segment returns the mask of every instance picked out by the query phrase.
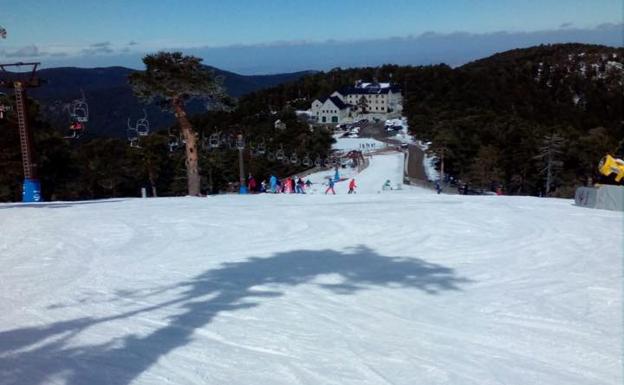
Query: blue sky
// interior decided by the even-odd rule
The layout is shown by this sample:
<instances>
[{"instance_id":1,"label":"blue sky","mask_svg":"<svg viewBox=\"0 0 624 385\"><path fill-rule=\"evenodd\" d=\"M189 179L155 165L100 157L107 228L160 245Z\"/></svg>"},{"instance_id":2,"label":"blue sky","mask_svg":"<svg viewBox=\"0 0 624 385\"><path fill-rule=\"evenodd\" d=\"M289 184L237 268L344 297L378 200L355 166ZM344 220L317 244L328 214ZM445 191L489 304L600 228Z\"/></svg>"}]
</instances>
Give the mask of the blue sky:
<instances>
[{"instance_id":1,"label":"blue sky","mask_svg":"<svg viewBox=\"0 0 624 385\"><path fill-rule=\"evenodd\" d=\"M237 1L163 0L0 0L0 24L8 30L7 39L0 41L0 58L41 58L51 64L85 66L120 64L138 67L141 53L165 49L208 50L216 48L265 47L268 51L277 46L293 46L343 43L396 38L417 38L426 33L447 34L458 32L480 35L503 32L518 34L545 31L576 30L591 30L606 23L622 25L623 0L463 0L420 1L416 0L322 0L310 1L288 0L241 0Z\"/></svg>"}]
</instances>

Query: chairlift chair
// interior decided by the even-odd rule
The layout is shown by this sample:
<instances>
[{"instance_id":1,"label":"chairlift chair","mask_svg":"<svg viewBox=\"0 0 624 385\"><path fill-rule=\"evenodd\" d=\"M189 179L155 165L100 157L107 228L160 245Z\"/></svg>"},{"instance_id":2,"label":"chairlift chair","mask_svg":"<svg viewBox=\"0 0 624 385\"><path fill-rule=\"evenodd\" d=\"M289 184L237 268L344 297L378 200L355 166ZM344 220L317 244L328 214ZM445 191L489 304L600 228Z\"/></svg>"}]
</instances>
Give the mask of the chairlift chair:
<instances>
[{"instance_id":1,"label":"chairlift chair","mask_svg":"<svg viewBox=\"0 0 624 385\"><path fill-rule=\"evenodd\" d=\"M74 120L78 122L83 123L88 122L89 118L89 110L88 105L86 101L86 98L83 91L81 90L82 95L82 99L77 99L72 102L70 113L73 121Z\"/></svg>"},{"instance_id":2,"label":"chairlift chair","mask_svg":"<svg viewBox=\"0 0 624 385\"><path fill-rule=\"evenodd\" d=\"M301 162L301 164L307 167L313 166L312 165L313 163L308 153L307 152Z\"/></svg>"},{"instance_id":3,"label":"chairlift chair","mask_svg":"<svg viewBox=\"0 0 624 385\"><path fill-rule=\"evenodd\" d=\"M235 141L236 149L237 149L242 151L245 147L245 143L244 138L242 134L238 134Z\"/></svg>"},{"instance_id":4,"label":"chairlift chair","mask_svg":"<svg viewBox=\"0 0 624 385\"><path fill-rule=\"evenodd\" d=\"M280 148L276 151L275 155L275 159L279 161L280 161L286 158L285 153L282 146L280 144Z\"/></svg>"},{"instance_id":5,"label":"chairlift chair","mask_svg":"<svg viewBox=\"0 0 624 385\"><path fill-rule=\"evenodd\" d=\"M202 132L200 141L199 143L200 147L203 151L207 151L210 150L208 138L204 136L203 132Z\"/></svg>"},{"instance_id":6,"label":"chairlift chair","mask_svg":"<svg viewBox=\"0 0 624 385\"><path fill-rule=\"evenodd\" d=\"M78 139L84 131L85 127L84 123L74 120L72 120L69 127L69 134L63 137L66 139Z\"/></svg>"},{"instance_id":7,"label":"chairlift chair","mask_svg":"<svg viewBox=\"0 0 624 385\"><path fill-rule=\"evenodd\" d=\"M264 155L266 152L266 144L264 139L262 139L260 143L259 142L256 148L256 150L257 154L262 155Z\"/></svg>"},{"instance_id":8,"label":"chairlift chair","mask_svg":"<svg viewBox=\"0 0 624 385\"><path fill-rule=\"evenodd\" d=\"M0 105L0 119L4 119L4 114L7 112L11 111L11 106L7 105Z\"/></svg>"},{"instance_id":9,"label":"chairlift chair","mask_svg":"<svg viewBox=\"0 0 624 385\"><path fill-rule=\"evenodd\" d=\"M214 149L220 148L219 147L221 142L219 133L217 132L212 134L211 134L209 138L209 148Z\"/></svg>"},{"instance_id":10,"label":"chairlift chair","mask_svg":"<svg viewBox=\"0 0 624 385\"><path fill-rule=\"evenodd\" d=\"M237 149L236 145L236 141L232 135L230 133L228 136L224 138L223 142L226 147L230 150L234 150Z\"/></svg>"},{"instance_id":11,"label":"chairlift chair","mask_svg":"<svg viewBox=\"0 0 624 385\"><path fill-rule=\"evenodd\" d=\"M321 167L322 165L322 159L319 157L321 156L317 156L317 157L314 162L315 167Z\"/></svg>"},{"instance_id":12,"label":"chairlift chair","mask_svg":"<svg viewBox=\"0 0 624 385\"><path fill-rule=\"evenodd\" d=\"M169 151L172 152L178 149L180 145L180 138L169 129L168 134L168 143Z\"/></svg>"},{"instance_id":13,"label":"chairlift chair","mask_svg":"<svg viewBox=\"0 0 624 385\"><path fill-rule=\"evenodd\" d=\"M126 129L127 138L129 142L131 147L135 148L139 148L139 134L136 128L134 127L129 126L127 130Z\"/></svg>"},{"instance_id":14,"label":"chairlift chair","mask_svg":"<svg viewBox=\"0 0 624 385\"><path fill-rule=\"evenodd\" d=\"M172 152L176 151L179 147L179 141L177 137L169 137L168 148L169 146L169 151Z\"/></svg>"},{"instance_id":15,"label":"chairlift chair","mask_svg":"<svg viewBox=\"0 0 624 385\"><path fill-rule=\"evenodd\" d=\"M290 163L294 165L296 165L300 162L299 161L298 157L296 153L292 153L290 157Z\"/></svg>"},{"instance_id":16,"label":"chairlift chair","mask_svg":"<svg viewBox=\"0 0 624 385\"><path fill-rule=\"evenodd\" d=\"M144 114L144 117L136 121L136 129L139 136L146 136L149 134L150 130L149 122L147 118L147 114L145 110L143 110Z\"/></svg>"}]
</instances>

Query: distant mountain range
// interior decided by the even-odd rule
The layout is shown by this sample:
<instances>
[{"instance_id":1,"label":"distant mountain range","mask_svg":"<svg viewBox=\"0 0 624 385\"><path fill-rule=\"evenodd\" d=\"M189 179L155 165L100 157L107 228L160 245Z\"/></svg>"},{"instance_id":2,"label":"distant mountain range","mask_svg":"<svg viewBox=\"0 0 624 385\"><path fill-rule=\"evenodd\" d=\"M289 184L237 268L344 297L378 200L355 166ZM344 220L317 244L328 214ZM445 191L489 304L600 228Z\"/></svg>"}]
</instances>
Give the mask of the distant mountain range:
<instances>
[{"instance_id":1,"label":"distant mountain range","mask_svg":"<svg viewBox=\"0 0 624 385\"><path fill-rule=\"evenodd\" d=\"M46 119L60 126L69 123L68 106L72 100L81 98L83 91L89 107L89 118L88 129L90 135L124 137L128 118L135 120L142 117L144 108L153 129L161 129L173 123L173 116L154 105L145 106L135 97L128 83L128 75L136 70L120 67L94 68L90 69L69 67L42 69L37 75L46 82L42 87L31 90L29 94L42 105L42 113ZM313 72L309 71L282 74L246 76L210 67L218 76L222 76L225 88L231 96L236 97L298 79ZM195 103L190 106L190 112L200 112L203 108L201 103Z\"/></svg>"}]
</instances>

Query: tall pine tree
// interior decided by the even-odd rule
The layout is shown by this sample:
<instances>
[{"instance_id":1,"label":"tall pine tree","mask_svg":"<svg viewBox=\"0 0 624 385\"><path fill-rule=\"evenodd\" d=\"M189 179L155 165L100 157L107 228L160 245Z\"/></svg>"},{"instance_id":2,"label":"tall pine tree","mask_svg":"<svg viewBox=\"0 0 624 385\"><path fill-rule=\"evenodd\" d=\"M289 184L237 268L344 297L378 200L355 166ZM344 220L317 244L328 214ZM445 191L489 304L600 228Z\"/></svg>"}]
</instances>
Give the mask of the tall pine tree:
<instances>
[{"instance_id":1,"label":"tall pine tree","mask_svg":"<svg viewBox=\"0 0 624 385\"><path fill-rule=\"evenodd\" d=\"M201 179L199 169L197 135L186 113L185 105L190 99L197 98L207 100L209 105L218 106L225 98L225 93L220 81L211 70L201 64L202 59L191 56L185 56L178 52L161 52L149 55L142 58L147 70L140 72L136 72L130 75L129 79L135 93L141 100L147 103L157 101L166 109L172 111L178 121L185 144L188 194L192 196L200 196Z\"/></svg>"}]
</instances>

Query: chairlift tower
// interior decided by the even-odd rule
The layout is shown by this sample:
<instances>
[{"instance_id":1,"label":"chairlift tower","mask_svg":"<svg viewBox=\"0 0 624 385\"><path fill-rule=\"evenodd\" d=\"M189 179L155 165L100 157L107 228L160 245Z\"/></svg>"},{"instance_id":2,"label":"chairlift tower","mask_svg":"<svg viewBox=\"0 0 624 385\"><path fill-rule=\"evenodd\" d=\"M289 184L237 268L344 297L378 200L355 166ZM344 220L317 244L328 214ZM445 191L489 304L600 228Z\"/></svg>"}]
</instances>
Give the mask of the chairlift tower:
<instances>
[{"instance_id":1,"label":"chairlift tower","mask_svg":"<svg viewBox=\"0 0 624 385\"><path fill-rule=\"evenodd\" d=\"M28 117L26 91L27 88L39 87L40 82L36 75L36 70L40 63L21 63L0 64L0 88L12 88L14 92L16 103L16 110L21 150L23 171L24 175L22 202L38 202L42 200L40 183L37 173L37 164L35 160L32 133L28 123ZM9 72L6 68L20 67L31 67L31 71L22 73L16 72Z\"/></svg>"}]
</instances>

